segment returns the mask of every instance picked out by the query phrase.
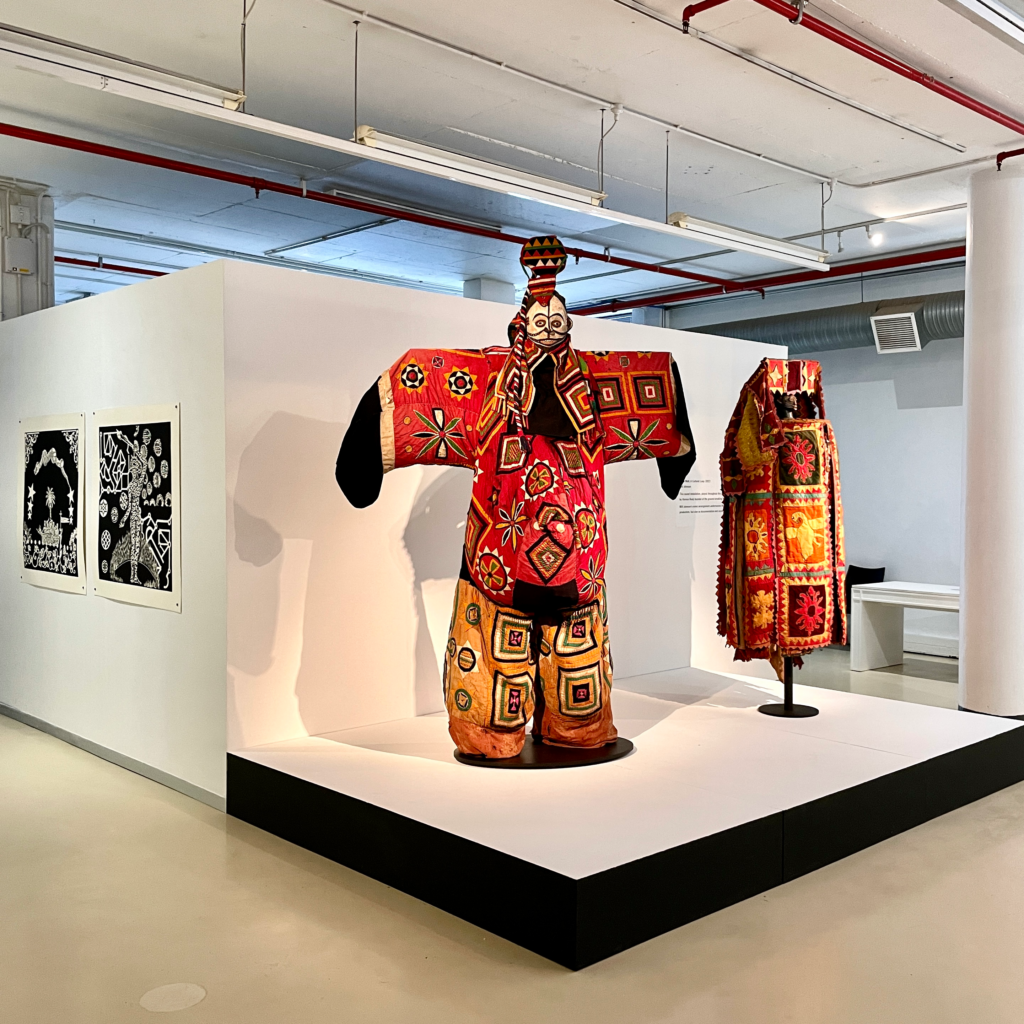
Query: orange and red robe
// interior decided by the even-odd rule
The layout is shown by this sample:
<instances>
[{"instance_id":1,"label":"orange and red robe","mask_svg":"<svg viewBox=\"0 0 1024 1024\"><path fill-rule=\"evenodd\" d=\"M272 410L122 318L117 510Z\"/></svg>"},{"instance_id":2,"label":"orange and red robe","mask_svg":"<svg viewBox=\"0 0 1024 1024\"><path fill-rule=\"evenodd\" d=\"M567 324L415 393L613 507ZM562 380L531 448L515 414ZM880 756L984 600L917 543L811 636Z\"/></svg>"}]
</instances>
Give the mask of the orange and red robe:
<instances>
[{"instance_id":1,"label":"orange and red robe","mask_svg":"<svg viewBox=\"0 0 1024 1024\"><path fill-rule=\"evenodd\" d=\"M476 350L411 349L379 379L381 453L384 471L415 464L461 466L476 472L464 545L464 570L475 585L494 602L523 610L554 611L577 607L596 599L603 585L607 552L604 469L607 463L650 458L661 460L663 486L675 496L694 458L678 371L670 354L641 352L576 352L567 343L553 356L528 344L526 351L530 373L523 405L527 427L520 433L510 415L504 388L509 366L507 346ZM554 359L553 385L570 428L559 437L531 431L529 421L535 393L532 370L546 359Z\"/></svg>"},{"instance_id":2,"label":"orange and red robe","mask_svg":"<svg viewBox=\"0 0 1024 1024\"><path fill-rule=\"evenodd\" d=\"M769 659L781 676L784 656L794 657L847 639L843 588L845 561L837 447L831 424L825 419L820 366L816 361L765 359L743 388L727 431L720 462L725 503L718 583L719 631L735 649L735 660ZM783 419L778 414L774 396L797 393L799 408L795 419Z\"/></svg>"}]
</instances>

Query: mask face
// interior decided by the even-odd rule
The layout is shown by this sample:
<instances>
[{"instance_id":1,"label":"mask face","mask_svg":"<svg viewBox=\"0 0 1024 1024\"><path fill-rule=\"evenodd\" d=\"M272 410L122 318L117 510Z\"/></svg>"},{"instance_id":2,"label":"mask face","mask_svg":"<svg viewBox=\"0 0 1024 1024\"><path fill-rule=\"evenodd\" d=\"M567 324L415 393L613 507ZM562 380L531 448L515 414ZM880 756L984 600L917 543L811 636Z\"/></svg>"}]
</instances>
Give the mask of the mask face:
<instances>
[{"instance_id":1,"label":"mask face","mask_svg":"<svg viewBox=\"0 0 1024 1024\"><path fill-rule=\"evenodd\" d=\"M552 297L547 307L536 302L531 306L527 314L526 332L529 339L541 349L555 348L562 344L568 336L571 326L571 321L562 302L556 297Z\"/></svg>"}]
</instances>

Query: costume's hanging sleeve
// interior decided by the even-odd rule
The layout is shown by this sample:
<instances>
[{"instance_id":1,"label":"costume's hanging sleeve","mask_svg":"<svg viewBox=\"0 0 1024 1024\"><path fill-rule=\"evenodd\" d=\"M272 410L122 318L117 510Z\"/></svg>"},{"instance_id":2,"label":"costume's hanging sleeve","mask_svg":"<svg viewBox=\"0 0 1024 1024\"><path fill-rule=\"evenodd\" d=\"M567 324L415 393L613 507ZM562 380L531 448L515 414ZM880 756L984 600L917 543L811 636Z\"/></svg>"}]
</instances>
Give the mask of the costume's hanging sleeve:
<instances>
[{"instance_id":1,"label":"costume's hanging sleeve","mask_svg":"<svg viewBox=\"0 0 1024 1024\"><path fill-rule=\"evenodd\" d=\"M801 654L846 640L844 585L845 560L838 455L833 429L825 415L820 366L816 361L765 359L743 388L728 428L721 458L722 489L725 500L718 580L719 631L735 650L735 660L768 659L782 679L784 657L792 657L798 665ZM792 419L779 414L786 399L792 407Z\"/></svg>"}]
</instances>

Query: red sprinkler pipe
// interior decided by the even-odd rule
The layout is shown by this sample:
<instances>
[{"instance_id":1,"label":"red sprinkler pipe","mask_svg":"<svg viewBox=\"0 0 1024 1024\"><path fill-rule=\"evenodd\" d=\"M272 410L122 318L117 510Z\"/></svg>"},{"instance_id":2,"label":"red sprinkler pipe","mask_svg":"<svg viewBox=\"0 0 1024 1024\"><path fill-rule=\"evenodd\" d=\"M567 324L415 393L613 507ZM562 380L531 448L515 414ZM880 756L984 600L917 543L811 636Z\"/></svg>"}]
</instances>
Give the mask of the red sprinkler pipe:
<instances>
[{"instance_id":1,"label":"red sprinkler pipe","mask_svg":"<svg viewBox=\"0 0 1024 1024\"><path fill-rule=\"evenodd\" d=\"M60 256L54 256L55 263L105 271L149 277L154 277L166 276L168 272L153 270L108 263L101 260L92 261Z\"/></svg>"},{"instance_id":2,"label":"red sprinkler pipe","mask_svg":"<svg viewBox=\"0 0 1024 1024\"><path fill-rule=\"evenodd\" d=\"M1001 170L1003 162L1007 159L1019 156L1024 155L1024 148L1022 148L998 153L996 159L997 170Z\"/></svg>"},{"instance_id":3,"label":"red sprinkler pipe","mask_svg":"<svg viewBox=\"0 0 1024 1024\"><path fill-rule=\"evenodd\" d=\"M682 22L684 31L688 31L691 18L695 15L704 11L722 5L729 0L703 0L703 2L692 4L683 9Z\"/></svg>"},{"instance_id":4,"label":"red sprinkler pipe","mask_svg":"<svg viewBox=\"0 0 1024 1024\"><path fill-rule=\"evenodd\" d=\"M804 12L785 0L752 0L763 7L869 60L1013 131L1024 136L1024 122L1009 115L944 83L904 62ZM690 17L696 12L724 3L728 0L705 0L705 2L687 7L683 14L683 28L688 30Z\"/></svg>"},{"instance_id":5,"label":"red sprinkler pipe","mask_svg":"<svg viewBox=\"0 0 1024 1024\"><path fill-rule=\"evenodd\" d=\"M334 195L289 185L258 177L242 175L193 163L175 160L0 122L0 134L26 140L197 176L254 189L257 197L261 191L272 192L471 235L521 245L528 241L527 237L465 224L442 217L398 209L386 205ZM747 291L729 280L573 247L565 247L568 255L612 264L701 282L713 286L716 292Z\"/></svg>"},{"instance_id":6,"label":"red sprinkler pipe","mask_svg":"<svg viewBox=\"0 0 1024 1024\"><path fill-rule=\"evenodd\" d=\"M830 266L829 280L839 277L964 258L966 254L966 245L956 245L922 252L882 257ZM673 293L649 296L641 299L618 299L585 306L573 307L570 312L581 315L593 315L658 305L679 304L698 299L712 297L721 293L712 289L700 288ZM756 278L736 283L750 291L762 291L766 289L821 280L820 272L810 271L798 271L789 273Z\"/></svg>"}]
</instances>

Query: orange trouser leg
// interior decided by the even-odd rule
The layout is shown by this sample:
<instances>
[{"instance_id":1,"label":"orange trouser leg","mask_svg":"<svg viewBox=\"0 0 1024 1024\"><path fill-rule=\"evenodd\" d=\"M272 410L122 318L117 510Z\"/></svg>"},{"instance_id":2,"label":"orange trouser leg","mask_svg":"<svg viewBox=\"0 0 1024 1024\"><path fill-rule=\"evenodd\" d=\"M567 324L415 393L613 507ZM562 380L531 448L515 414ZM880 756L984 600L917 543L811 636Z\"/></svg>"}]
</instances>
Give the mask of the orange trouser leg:
<instances>
[{"instance_id":1,"label":"orange trouser leg","mask_svg":"<svg viewBox=\"0 0 1024 1024\"><path fill-rule=\"evenodd\" d=\"M525 740L525 727L534 710L534 687L535 665L531 658L532 617L494 603L468 581L459 579L446 653L444 672L445 701L449 716L449 731L460 752L498 758L515 756L521 751Z\"/></svg>"},{"instance_id":2,"label":"orange trouser leg","mask_svg":"<svg viewBox=\"0 0 1024 1024\"><path fill-rule=\"evenodd\" d=\"M599 599L570 613L560 623L543 625L538 664L538 691L534 733L539 733L545 741L566 746L597 747L614 741L618 735L613 723L610 696L612 675L603 590Z\"/></svg>"},{"instance_id":3,"label":"orange trouser leg","mask_svg":"<svg viewBox=\"0 0 1024 1024\"><path fill-rule=\"evenodd\" d=\"M599 746L616 738L610 707L611 670L602 598L555 623L493 603L468 581L459 580L444 665L444 687L450 734L461 752L495 758L515 756L524 746L526 725L541 698L533 730L550 742L575 746Z\"/></svg>"}]
</instances>

